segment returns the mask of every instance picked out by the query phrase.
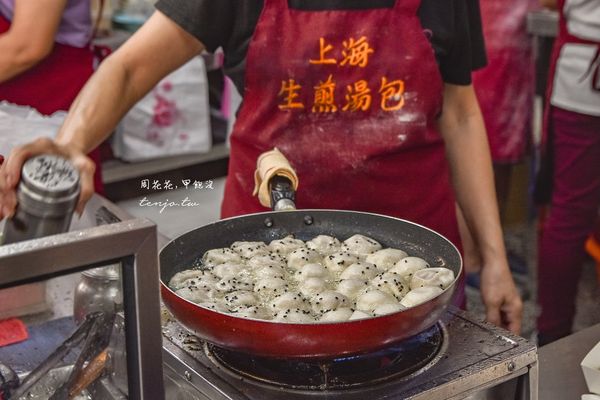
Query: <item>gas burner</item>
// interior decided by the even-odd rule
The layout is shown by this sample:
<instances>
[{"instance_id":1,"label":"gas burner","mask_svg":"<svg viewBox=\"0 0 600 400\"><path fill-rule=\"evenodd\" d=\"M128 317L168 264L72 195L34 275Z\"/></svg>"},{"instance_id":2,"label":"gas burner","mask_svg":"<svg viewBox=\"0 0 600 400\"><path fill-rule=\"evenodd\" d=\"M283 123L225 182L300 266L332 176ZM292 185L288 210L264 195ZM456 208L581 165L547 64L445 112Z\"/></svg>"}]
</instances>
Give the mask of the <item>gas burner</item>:
<instances>
[{"instance_id":1,"label":"gas burner","mask_svg":"<svg viewBox=\"0 0 600 400\"><path fill-rule=\"evenodd\" d=\"M205 352L214 363L239 376L273 386L299 390L338 390L368 386L392 379L397 380L415 376L439 361L446 334L444 328L438 324L428 330L385 349L371 353L323 361L278 359L254 356L225 349L209 344L205 344Z\"/></svg>"}]
</instances>

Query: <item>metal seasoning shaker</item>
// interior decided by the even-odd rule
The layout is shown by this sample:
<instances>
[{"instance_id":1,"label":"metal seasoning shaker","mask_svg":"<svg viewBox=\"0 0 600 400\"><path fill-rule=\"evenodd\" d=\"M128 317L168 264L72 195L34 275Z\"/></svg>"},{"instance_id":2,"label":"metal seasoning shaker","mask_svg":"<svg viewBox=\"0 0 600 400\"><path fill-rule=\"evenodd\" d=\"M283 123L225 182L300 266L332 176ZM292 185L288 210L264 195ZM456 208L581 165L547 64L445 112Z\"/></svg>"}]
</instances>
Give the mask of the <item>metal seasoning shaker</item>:
<instances>
[{"instance_id":1,"label":"metal seasoning shaker","mask_svg":"<svg viewBox=\"0 0 600 400\"><path fill-rule=\"evenodd\" d=\"M7 244L50 235L66 232L69 228L73 213L80 194L79 173L70 162L63 158L55 155L40 155L27 160L23 166L21 174L21 180L17 189L17 199L18 203L15 215L5 223L3 234L3 243Z\"/></svg>"}]
</instances>

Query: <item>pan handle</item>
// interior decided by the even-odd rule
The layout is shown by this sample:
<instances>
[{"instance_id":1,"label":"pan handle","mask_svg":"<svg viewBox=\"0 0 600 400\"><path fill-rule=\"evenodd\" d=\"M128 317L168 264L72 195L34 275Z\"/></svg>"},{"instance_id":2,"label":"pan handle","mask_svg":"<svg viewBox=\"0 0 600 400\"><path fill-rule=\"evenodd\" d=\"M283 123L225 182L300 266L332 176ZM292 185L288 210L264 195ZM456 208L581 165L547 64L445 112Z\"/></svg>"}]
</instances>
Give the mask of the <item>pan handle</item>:
<instances>
[{"instance_id":1,"label":"pan handle","mask_svg":"<svg viewBox=\"0 0 600 400\"><path fill-rule=\"evenodd\" d=\"M296 209L295 200L295 193L292 182L284 176L276 175L269 182L271 197L271 203L273 211L287 211Z\"/></svg>"}]
</instances>

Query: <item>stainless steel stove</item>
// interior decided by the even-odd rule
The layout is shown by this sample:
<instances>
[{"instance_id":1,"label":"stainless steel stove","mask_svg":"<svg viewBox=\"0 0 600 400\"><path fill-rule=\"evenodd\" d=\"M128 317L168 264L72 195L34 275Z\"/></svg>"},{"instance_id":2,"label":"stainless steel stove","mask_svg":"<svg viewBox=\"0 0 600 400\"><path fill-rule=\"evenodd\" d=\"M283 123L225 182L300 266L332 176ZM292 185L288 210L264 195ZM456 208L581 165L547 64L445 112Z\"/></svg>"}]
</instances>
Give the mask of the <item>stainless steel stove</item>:
<instances>
[{"instance_id":1,"label":"stainless steel stove","mask_svg":"<svg viewBox=\"0 0 600 400\"><path fill-rule=\"evenodd\" d=\"M432 400L439 399L537 399L537 348L524 339L510 334L486 323L476 321L467 313L453 308L447 314L445 319L428 331L398 345L372 354L320 363L312 363L254 357L217 348L201 341L186 330L178 323L169 319L163 324L163 355L167 392L166 398L170 399L169 389L189 394L189 398L218 400L319 399L369 400L390 399Z\"/></svg>"}]
</instances>

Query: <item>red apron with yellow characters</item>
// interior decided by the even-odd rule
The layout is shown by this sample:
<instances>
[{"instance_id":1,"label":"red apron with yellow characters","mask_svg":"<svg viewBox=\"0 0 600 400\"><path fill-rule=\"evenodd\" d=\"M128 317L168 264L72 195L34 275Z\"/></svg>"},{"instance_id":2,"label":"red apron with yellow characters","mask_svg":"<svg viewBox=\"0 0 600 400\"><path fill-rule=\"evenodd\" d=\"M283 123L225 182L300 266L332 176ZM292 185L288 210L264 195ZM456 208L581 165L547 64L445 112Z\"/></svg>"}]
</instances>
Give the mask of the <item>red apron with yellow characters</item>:
<instances>
[{"instance_id":1,"label":"red apron with yellow characters","mask_svg":"<svg viewBox=\"0 0 600 400\"><path fill-rule=\"evenodd\" d=\"M442 138L436 128L436 121L441 112L443 85L433 49L424 32L417 13L421 0L397 0L392 6L376 8L368 2L355 2L344 10L330 10L316 2L313 10L296 9L286 0L267 0L248 50L243 102L231 139L231 159L222 210L222 217L265 211L253 196L255 163L261 153L276 147L289 159L300 180L297 197L297 207L367 211L398 217L419 223L439 232L459 245L459 238L455 217L455 205Z\"/></svg>"}]
</instances>

